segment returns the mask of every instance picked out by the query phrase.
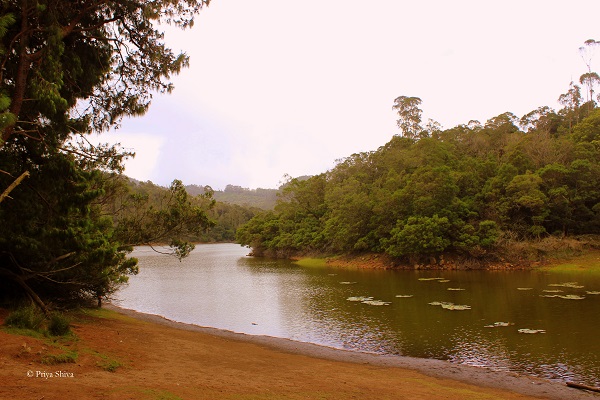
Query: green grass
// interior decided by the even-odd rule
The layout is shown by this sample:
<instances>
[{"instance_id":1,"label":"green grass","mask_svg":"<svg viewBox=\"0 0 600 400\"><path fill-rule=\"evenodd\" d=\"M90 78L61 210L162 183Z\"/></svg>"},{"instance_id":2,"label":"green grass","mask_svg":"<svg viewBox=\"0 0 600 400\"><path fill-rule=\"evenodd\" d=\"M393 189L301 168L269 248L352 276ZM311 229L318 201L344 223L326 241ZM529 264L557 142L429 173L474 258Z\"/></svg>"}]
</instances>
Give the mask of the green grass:
<instances>
[{"instance_id":1,"label":"green grass","mask_svg":"<svg viewBox=\"0 0 600 400\"><path fill-rule=\"evenodd\" d=\"M78 351L70 350L63 353L55 355L49 355L43 356L41 360L42 364L52 365L64 363L75 363L78 357Z\"/></svg>"},{"instance_id":2,"label":"green grass","mask_svg":"<svg viewBox=\"0 0 600 400\"><path fill-rule=\"evenodd\" d=\"M296 264L303 267L319 268L328 266L327 265L327 259L325 258L310 258L306 257L308 258L302 258L293 262Z\"/></svg>"},{"instance_id":3,"label":"green grass","mask_svg":"<svg viewBox=\"0 0 600 400\"><path fill-rule=\"evenodd\" d=\"M600 275L600 251L590 251L580 256L574 257L567 260L555 262L545 266L540 267L542 270L555 273L580 273Z\"/></svg>"}]
</instances>

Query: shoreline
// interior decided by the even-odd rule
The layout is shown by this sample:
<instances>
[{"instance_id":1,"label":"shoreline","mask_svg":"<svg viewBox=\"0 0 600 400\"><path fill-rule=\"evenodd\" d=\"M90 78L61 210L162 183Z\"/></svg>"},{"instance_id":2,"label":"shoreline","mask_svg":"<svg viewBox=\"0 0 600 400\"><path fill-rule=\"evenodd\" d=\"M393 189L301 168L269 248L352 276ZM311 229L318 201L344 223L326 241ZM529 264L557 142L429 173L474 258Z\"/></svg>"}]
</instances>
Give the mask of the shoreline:
<instances>
[{"instance_id":1,"label":"shoreline","mask_svg":"<svg viewBox=\"0 0 600 400\"><path fill-rule=\"evenodd\" d=\"M600 395L567 387L566 384L506 371L495 371L482 367L454 364L448 361L391 355L382 355L334 348L312 343L296 341L290 339L261 335L253 335L174 321L159 315L145 313L120 307L113 304L107 304L104 308L135 319L180 330L195 332L232 341L250 343L276 352L336 362L367 365L375 367L400 369L414 371L432 378L450 380L478 387L507 391L524 395L553 400L570 399L599 399Z\"/></svg>"}]
</instances>

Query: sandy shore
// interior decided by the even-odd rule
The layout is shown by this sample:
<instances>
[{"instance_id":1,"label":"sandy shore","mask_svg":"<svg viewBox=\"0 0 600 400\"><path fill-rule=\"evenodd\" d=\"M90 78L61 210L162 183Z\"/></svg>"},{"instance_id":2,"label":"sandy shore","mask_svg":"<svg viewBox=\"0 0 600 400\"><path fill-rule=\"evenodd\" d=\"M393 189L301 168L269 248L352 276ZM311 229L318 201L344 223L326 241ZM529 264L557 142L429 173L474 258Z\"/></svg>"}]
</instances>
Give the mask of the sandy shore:
<instances>
[{"instance_id":1,"label":"sandy shore","mask_svg":"<svg viewBox=\"0 0 600 400\"><path fill-rule=\"evenodd\" d=\"M562 384L512 374L493 372L480 368L455 365L442 361L393 356L381 356L340 350L278 338L248 335L174 322L161 317L108 306L109 310L81 314L73 324L77 340L52 342L46 338L35 338L0 332L0 399L326 399L529 399L533 398L556 399L600 399L600 395L569 388ZM41 363L42 357L59 352L75 352L79 355L74 363L48 365ZM6 310L0 310L0 320L6 316Z\"/></svg>"}]
</instances>

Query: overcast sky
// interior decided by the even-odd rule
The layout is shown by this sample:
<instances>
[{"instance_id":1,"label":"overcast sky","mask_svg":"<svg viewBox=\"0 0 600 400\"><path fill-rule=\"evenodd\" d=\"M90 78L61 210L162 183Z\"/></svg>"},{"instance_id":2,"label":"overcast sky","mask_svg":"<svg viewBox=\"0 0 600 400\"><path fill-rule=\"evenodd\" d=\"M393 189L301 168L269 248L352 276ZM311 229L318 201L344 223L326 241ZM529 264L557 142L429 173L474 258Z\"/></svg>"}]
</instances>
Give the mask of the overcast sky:
<instances>
[{"instance_id":1,"label":"overcast sky","mask_svg":"<svg viewBox=\"0 0 600 400\"><path fill-rule=\"evenodd\" d=\"M318 174L334 167L335 160L358 152L375 150L399 132L392 106L396 96L420 96L425 119L432 118L448 128L473 120L483 121L510 110L519 117L545 104L558 109L557 97L568 90L569 81L576 80L587 69L577 49L589 38L600 40L600 1L596 0L409 1L399 0L252 0L212 0L210 7L202 11L191 30L167 32L166 42L176 51L185 51L191 58L191 66L173 79L176 87L172 94L157 96L145 117L126 120L118 131L100 136L102 141L116 141L137 152L135 159L127 162L126 175L166 186L174 179L222 190L228 183L251 188L277 188L285 173L294 176ZM600 52L592 63L600 70Z\"/></svg>"}]
</instances>

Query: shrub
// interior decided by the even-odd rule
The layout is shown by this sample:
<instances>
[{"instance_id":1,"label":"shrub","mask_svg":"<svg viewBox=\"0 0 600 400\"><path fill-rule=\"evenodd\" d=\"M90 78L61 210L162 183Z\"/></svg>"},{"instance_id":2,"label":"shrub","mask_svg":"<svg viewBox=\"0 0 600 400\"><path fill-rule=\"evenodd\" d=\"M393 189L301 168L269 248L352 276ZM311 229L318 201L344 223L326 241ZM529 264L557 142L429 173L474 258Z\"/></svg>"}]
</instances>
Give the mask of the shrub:
<instances>
[{"instance_id":1,"label":"shrub","mask_svg":"<svg viewBox=\"0 0 600 400\"><path fill-rule=\"evenodd\" d=\"M25 329L29 329L39 331L45 319L44 315L34 306L30 306L17 309L9 314L5 321L5 325L16 328Z\"/></svg>"},{"instance_id":2,"label":"shrub","mask_svg":"<svg viewBox=\"0 0 600 400\"><path fill-rule=\"evenodd\" d=\"M50 318L48 325L48 332L53 336L63 336L68 334L71 332L69 319L61 313L54 313Z\"/></svg>"}]
</instances>

